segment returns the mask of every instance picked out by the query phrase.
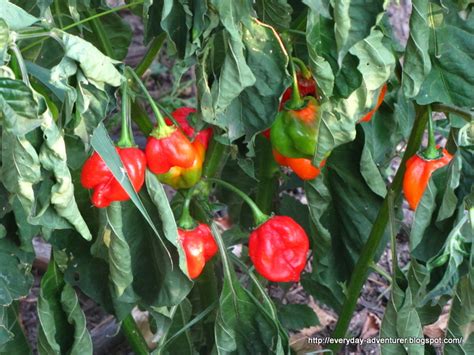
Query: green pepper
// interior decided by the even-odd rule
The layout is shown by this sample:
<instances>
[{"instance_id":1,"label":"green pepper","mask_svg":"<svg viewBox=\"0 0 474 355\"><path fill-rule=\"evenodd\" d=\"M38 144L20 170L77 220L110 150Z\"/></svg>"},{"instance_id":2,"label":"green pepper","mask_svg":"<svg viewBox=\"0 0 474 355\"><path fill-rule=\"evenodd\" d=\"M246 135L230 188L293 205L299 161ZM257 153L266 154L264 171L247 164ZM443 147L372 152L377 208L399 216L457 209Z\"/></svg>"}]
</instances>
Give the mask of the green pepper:
<instances>
[{"instance_id":1,"label":"green pepper","mask_svg":"<svg viewBox=\"0 0 474 355\"><path fill-rule=\"evenodd\" d=\"M287 103L282 110L278 114L271 128L270 135L272 146L281 154L286 157L293 158L303 158L312 159L316 149L317 137L317 126L320 113L319 109L319 105L316 99L308 96L303 99L301 107L294 108L293 106Z\"/></svg>"}]
</instances>

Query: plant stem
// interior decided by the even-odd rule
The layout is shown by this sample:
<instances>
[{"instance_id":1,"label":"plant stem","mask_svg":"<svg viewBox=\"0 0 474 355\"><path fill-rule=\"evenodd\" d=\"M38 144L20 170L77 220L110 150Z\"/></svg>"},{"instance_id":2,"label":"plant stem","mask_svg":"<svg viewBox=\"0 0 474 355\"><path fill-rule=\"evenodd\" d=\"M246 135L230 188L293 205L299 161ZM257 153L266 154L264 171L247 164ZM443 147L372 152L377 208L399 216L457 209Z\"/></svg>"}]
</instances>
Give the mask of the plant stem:
<instances>
[{"instance_id":1,"label":"plant stem","mask_svg":"<svg viewBox=\"0 0 474 355\"><path fill-rule=\"evenodd\" d=\"M125 79L121 87L122 94L121 113L121 135L117 145L122 148L131 147L135 145L134 142L133 135L131 131L130 106L130 100L128 94L128 83Z\"/></svg>"},{"instance_id":2,"label":"plant stem","mask_svg":"<svg viewBox=\"0 0 474 355\"><path fill-rule=\"evenodd\" d=\"M439 103L435 103L431 105L433 111L437 112L452 113L457 115L461 117L468 122L470 122L474 120L474 112L472 111L468 111L458 107L450 105L447 105Z\"/></svg>"},{"instance_id":3,"label":"plant stem","mask_svg":"<svg viewBox=\"0 0 474 355\"><path fill-rule=\"evenodd\" d=\"M141 0L134 2L113 8L109 10L93 15L64 27L61 28L61 30L66 31L85 23L103 16L129 8L143 4L144 0ZM24 48L23 51L27 51L39 44L40 44L47 38L45 37L40 40L33 43ZM42 32L34 32L30 34L38 35L43 34L47 37L50 33L50 30ZM22 33L22 35L28 35L29 33Z\"/></svg>"},{"instance_id":4,"label":"plant stem","mask_svg":"<svg viewBox=\"0 0 474 355\"><path fill-rule=\"evenodd\" d=\"M12 43L11 45L10 43L10 48L13 52L17 60L20 70L23 82L28 86L30 86L29 78L27 69L21 53L16 43Z\"/></svg>"},{"instance_id":5,"label":"plant stem","mask_svg":"<svg viewBox=\"0 0 474 355\"><path fill-rule=\"evenodd\" d=\"M131 313L122 321L122 329L127 339L129 344L134 352L138 355L149 355L149 350L148 346L139 329Z\"/></svg>"},{"instance_id":6,"label":"plant stem","mask_svg":"<svg viewBox=\"0 0 474 355\"><path fill-rule=\"evenodd\" d=\"M140 0L135 2L134 2L120 6L111 9L100 13L95 14L84 19L76 22L64 27L65 28L60 28L64 31L66 31L73 28L90 21L94 19L99 18L103 16L123 10L129 8L139 5L143 4L144 0Z\"/></svg>"},{"instance_id":7,"label":"plant stem","mask_svg":"<svg viewBox=\"0 0 474 355\"><path fill-rule=\"evenodd\" d=\"M126 70L130 73L132 77L137 83L145 96L151 107L154 113L157 120L157 139L161 136L168 136L173 130L173 128L168 126L166 123L157 106L146 87L136 73L130 67L126 67Z\"/></svg>"},{"instance_id":8,"label":"plant stem","mask_svg":"<svg viewBox=\"0 0 474 355\"><path fill-rule=\"evenodd\" d=\"M379 212L373 226L368 239L364 247L355 266L346 292L347 296L334 331L332 335L333 338L342 338L345 336L361 290L365 282L368 269L373 260L386 228L389 217L389 195L387 195ZM405 163L411 156L415 154L420 144L428 118L426 111L426 107L417 106L415 124L413 128L400 166L390 188L394 198L398 198L401 192L404 174L406 169ZM332 344L328 347L335 353L339 350L342 344Z\"/></svg>"},{"instance_id":9,"label":"plant stem","mask_svg":"<svg viewBox=\"0 0 474 355\"><path fill-rule=\"evenodd\" d=\"M296 64L298 67L302 75L305 79L308 79L312 77L312 75L311 71L310 71L302 60L296 57L292 57L294 64Z\"/></svg>"},{"instance_id":10,"label":"plant stem","mask_svg":"<svg viewBox=\"0 0 474 355\"><path fill-rule=\"evenodd\" d=\"M151 133L153 129L153 125L148 116L148 114L138 102L137 100L136 100L131 103L131 116L134 122L135 122L142 133L147 136Z\"/></svg>"},{"instance_id":11,"label":"plant stem","mask_svg":"<svg viewBox=\"0 0 474 355\"><path fill-rule=\"evenodd\" d=\"M152 40L147 51L145 55L135 69L136 74L141 77L149 67L160 50L164 41L167 33L163 32Z\"/></svg>"},{"instance_id":12,"label":"plant stem","mask_svg":"<svg viewBox=\"0 0 474 355\"><path fill-rule=\"evenodd\" d=\"M214 139L213 138L206 153L206 159L203 168L203 177L214 177L220 173L220 171L225 164L229 154L229 146L223 144Z\"/></svg>"},{"instance_id":13,"label":"plant stem","mask_svg":"<svg viewBox=\"0 0 474 355\"><path fill-rule=\"evenodd\" d=\"M185 229L190 229L194 228L196 224L190 213L189 208L190 210L190 203L192 199L194 190L196 185L195 185L187 191L185 199L183 204L182 213L178 221L178 227Z\"/></svg>"},{"instance_id":14,"label":"plant stem","mask_svg":"<svg viewBox=\"0 0 474 355\"><path fill-rule=\"evenodd\" d=\"M421 154L425 159L430 160L436 159L440 158L441 154L437 149L436 146L436 142L434 132L433 120L431 106L428 106L428 144L426 148L421 153Z\"/></svg>"},{"instance_id":15,"label":"plant stem","mask_svg":"<svg viewBox=\"0 0 474 355\"><path fill-rule=\"evenodd\" d=\"M291 98L288 103L288 107L291 109L297 109L301 108L304 104L304 100L302 100L299 89L297 76L294 63L293 60L293 56L292 58L290 54L289 59L290 68L292 76L292 94Z\"/></svg>"},{"instance_id":16,"label":"plant stem","mask_svg":"<svg viewBox=\"0 0 474 355\"><path fill-rule=\"evenodd\" d=\"M255 201L258 207L265 213L270 213L273 209L273 205L274 197L278 189L278 175L279 167L273 157L272 148L270 142L261 136L257 138L256 145L261 148L256 151L256 163L258 167L257 174L258 181L256 194L255 197Z\"/></svg>"},{"instance_id":17,"label":"plant stem","mask_svg":"<svg viewBox=\"0 0 474 355\"><path fill-rule=\"evenodd\" d=\"M257 226L263 223L271 217L265 214L264 214L256 204L249 196L239 189L232 185L222 180L214 178L208 178L207 180L218 184L237 194L239 196L248 204L252 211L254 218L255 222Z\"/></svg>"}]
</instances>

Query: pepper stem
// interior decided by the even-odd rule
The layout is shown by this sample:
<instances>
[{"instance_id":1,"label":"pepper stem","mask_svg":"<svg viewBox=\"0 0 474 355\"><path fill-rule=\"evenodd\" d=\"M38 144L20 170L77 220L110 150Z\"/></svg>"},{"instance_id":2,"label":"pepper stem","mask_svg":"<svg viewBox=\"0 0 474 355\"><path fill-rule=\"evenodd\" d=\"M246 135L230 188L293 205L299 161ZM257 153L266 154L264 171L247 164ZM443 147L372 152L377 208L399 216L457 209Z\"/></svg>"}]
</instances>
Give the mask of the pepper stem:
<instances>
[{"instance_id":1,"label":"pepper stem","mask_svg":"<svg viewBox=\"0 0 474 355\"><path fill-rule=\"evenodd\" d=\"M122 148L132 147L136 145L135 144L131 130L130 100L128 93L128 83L125 79L121 87L122 96L121 113L121 135L117 145Z\"/></svg>"},{"instance_id":2,"label":"pepper stem","mask_svg":"<svg viewBox=\"0 0 474 355\"><path fill-rule=\"evenodd\" d=\"M207 180L218 184L237 194L248 204L251 209L255 222L257 226L263 223L271 217L262 212L256 204L249 196L239 189L232 185L222 180L214 178L208 178Z\"/></svg>"},{"instance_id":3,"label":"pepper stem","mask_svg":"<svg viewBox=\"0 0 474 355\"><path fill-rule=\"evenodd\" d=\"M293 62L297 65L302 75L305 79L309 79L312 77L312 73L311 72L306 65L302 60L296 57L292 57Z\"/></svg>"},{"instance_id":4,"label":"pepper stem","mask_svg":"<svg viewBox=\"0 0 474 355\"><path fill-rule=\"evenodd\" d=\"M195 187L191 188L187 192L183 206L182 213L178 221L178 227L185 229L190 229L194 228L196 224L195 221L190 214L189 207L190 209L190 203L192 199L194 190Z\"/></svg>"},{"instance_id":5,"label":"pepper stem","mask_svg":"<svg viewBox=\"0 0 474 355\"><path fill-rule=\"evenodd\" d=\"M151 96L149 92L141 80L132 68L126 66L126 69L137 83L145 96L151 107L156 118L157 122L157 128L151 134L157 138L170 136L169 135L176 129L167 125L156 104Z\"/></svg>"},{"instance_id":6,"label":"pepper stem","mask_svg":"<svg viewBox=\"0 0 474 355\"><path fill-rule=\"evenodd\" d=\"M289 61L292 78L292 94L291 98L287 104L285 105L287 106L291 109L297 109L301 108L304 104L304 100L301 97L299 89L298 84L297 76L293 59L293 57L289 56Z\"/></svg>"},{"instance_id":7,"label":"pepper stem","mask_svg":"<svg viewBox=\"0 0 474 355\"><path fill-rule=\"evenodd\" d=\"M428 107L428 144L426 148L421 153L422 157L428 160L432 160L440 158L441 155L439 151L436 147L436 144L434 132L434 127L432 115L432 109L430 104Z\"/></svg>"}]
</instances>

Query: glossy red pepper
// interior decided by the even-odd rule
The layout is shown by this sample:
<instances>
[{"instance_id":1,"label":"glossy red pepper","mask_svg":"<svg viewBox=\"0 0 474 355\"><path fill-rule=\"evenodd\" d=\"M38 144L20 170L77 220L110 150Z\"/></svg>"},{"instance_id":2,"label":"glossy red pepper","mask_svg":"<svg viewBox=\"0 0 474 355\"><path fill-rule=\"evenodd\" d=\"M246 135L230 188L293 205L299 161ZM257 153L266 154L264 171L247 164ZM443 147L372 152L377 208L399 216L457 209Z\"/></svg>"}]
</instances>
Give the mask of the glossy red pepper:
<instances>
[{"instance_id":1,"label":"glossy red pepper","mask_svg":"<svg viewBox=\"0 0 474 355\"><path fill-rule=\"evenodd\" d=\"M194 148L189 140L180 130L173 126L174 129L171 134L162 136L159 135L153 136L153 132L148 139L145 151L149 170L156 174L160 174L168 172L173 166L178 166L184 168L190 168L194 162L196 153Z\"/></svg>"},{"instance_id":2,"label":"glossy red pepper","mask_svg":"<svg viewBox=\"0 0 474 355\"><path fill-rule=\"evenodd\" d=\"M320 174L321 170L320 169L325 166L326 160L323 160L319 168L315 167L310 159L302 158L291 158L285 157L273 148L273 155L277 163L281 166L285 166L291 168L295 174L303 180L311 180L315 178Z\"/></svg>"},{"instance_id":3,"label":"glossy red pepper","mask_svg":"<svg viewBox=\"0 0 474 355\"><path fill-rule=\"evenodd\" d=\"M187 230L188 229L178 228L179 239L185 252L189 277L193 279L197 278L201 273L204 268L206 262L210 260L217 252L218 248L211 231L208 225L201 223L194 228Z\"/></svg>"},{"instance_id":4,"label":"glossy red pepper","mask_svg":"<svg viewBox=\"0 0 474 355\"><path fill-rule=\"evenodd\" d=\"M94 189L92 197L92 203L97 207L101 208L109 206L112 201L127 201L130 197L115 178L112 173L98 153L94 152L90 158L85 162L81 174L81 184L87 189ZM144 153L140 149L132 147L126 148L115 147L118 153L130 179L134 188L138 192L143 185L145 177L146 163L146 158Z\"/></svg>"},{"instance_id":5,"label":"glossy red pepper","mask_svg":"<svg viewBox=\"0 0 474 355\"><path fill-rule=\"evenodd\" d=\"M206 150L213 134L212 128L208 128L200 131L196 134L194 129L188 122L187 118L191 113L195 113L197 111L193 108L187 107L181 107L172 112L173 118L178 122L186 136L194 142L197 141L201 143ZM173 125L173 122L169 118L165 118L165 122L169 125Z\"/></svg>"},{"instance_id":6,"label":"glossy red pepper","mask_svg":"<svg viewBox=\"0 0 474 355\"><path fill-rule=\"evenodd\" d=\"M378 100L376 106L359 121L360 122L369 122L372 118L373 114L376 112L383 102L387 89L387 84L384 84L379 95Z\"/></svg>"},{"instance_id":7,"label":"glossy red pepper","mask_svg":"<svg viewBox=\"0 0 474 355\"><path fill-rule=\"evenodd\" d=\"M307 253L309 249L309 240L303 228L291 218L286 216L273 216L256 228L251 234L249 238L249 255L256 269L262 276L271 281L278 282L284 282L299 281L300 275L306 264Z\"/></svg>"},{"instance_id":8,"label":"glossy red pepper","mask_svg":"<svg viewBox=\"0 0 474 355\"><path fill-rule=\"evenodd\" d=\"M406 163L406 169L403 181L403 189L405 197L407 200L411 209L415 211L429 182L431 176L434 171L449 164L449 163L453 157L446 149L442 149L442 156L437 159L432 159L428 160L417 154L408 159Z\"/></svg>"}]
</instances>

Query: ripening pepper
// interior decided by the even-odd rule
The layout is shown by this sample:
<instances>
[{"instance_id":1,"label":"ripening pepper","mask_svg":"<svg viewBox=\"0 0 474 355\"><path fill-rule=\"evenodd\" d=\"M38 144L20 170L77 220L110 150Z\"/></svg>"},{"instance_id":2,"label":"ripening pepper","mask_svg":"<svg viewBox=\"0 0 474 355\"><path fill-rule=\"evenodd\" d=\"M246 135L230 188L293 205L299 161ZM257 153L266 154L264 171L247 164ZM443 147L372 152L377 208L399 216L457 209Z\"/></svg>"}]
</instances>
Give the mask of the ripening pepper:
<instances>
[{"instance_id":1,"label":"ripening pepper","mask_svg":"<svg viewBox=\"0 0 474 355\"><path fill-rule=\"evenodd\" d=\"M384 85L381 90L378 97L378 100L375 107L360 120L359 122L369 122L372 118L373 114L376 112L383 102L387 89L387 84L384 84Z\"/></svg>"},{"instance_id":2,"label":"ripening pepper","mask_svg":"<svg viewBox=\"0 0 474 355\"><path fill-rule=\"evenodd\" d=\"M273 148L273 155L277 163L281 166L285 166L291 168L295 174L303 180L311 180L317 177L320 173L322 167L324 167L326 160L323 160L319 169L315 167L310 159L302 158L289 158L285 157Z\"/></svg>"},{"instance_id":3,"label":"ripening pepper","mask_svg":"<svg viewBox=\"0 0 474 355\"><path fill-rule=\"evenodd\" d=\"M188 168L192 166L195 160L196 151L187 136L175 126L165 126L170 129L155 129L150 135L146 145L145 152L149 170L156 174L162 174L167 172L173 167Z\"/></svg>"},{"instance_id":4,"label":"ripening pepper","mask_svg":"<svg viewBox=\"0 0 474 355\"><path fill-rule=\"evenodd\" d=\"M82 169L81 176L81 183L85 189L93 189L92 202L95 206L101 208L109 206L112 201L127 201L130 197L115 178L112 173L98 153L94 152L91 157L87 159ZM143 185L145 177L146 163L146 158L144 153L140 149L133 147L122 148L116 147L118 153L134 189L138 192Z\"/></svg>"},{"instance_id":5,"label":"ripening pepper","mask_svg":"<svg viewBox=\"0 0 474 355\"><path fill-rule=\"evenodd\" d=\"M415 211L429 182L431 176L434 171L449 164L449 163L453 157L444 147L441 152L442 155L438 158L434 159L426 159L419 154L416 154L407 160L406 165L406 169L403 181L403 189L405 197L407 200L411 209Z\"/></svg>"},{"instance_id":6,"label":"ripening pepper","mask_svg":"<svg viewBox=\"0 0 474 355\"><path fill-rule=\"evenodd\" d=\"M204 161L205 155L205 150L202 144L194 144L196 153L194 162L192 166L188 168L183 168L176 166L172 167L167 173L157 175L159 181L172 187L175 189L185 189L189 188L193 186L200 180L202 173L202 166Z\"/></svg>"},{"instance_id":7,"label":"ripening pepper","mask_svg":"<svg viewBox=\"0 0 474 355\"><path fill-rule=\"evenodd\" d=\"M208 225L201 223L196 226L195 228L189 229L178 228L179 239L185 253L189 277L193 279L197 278L201 273L204 268L206 262L208 261L216 254L218 247L213 237L210 229Z\"/></svg>"},{"instance_id":8,"label":"ripening pepper","mask_svg":"<svg viewBox=\"0 0 474 355\"><path fill-rule=\"evenodd\" d=\"M176 109L172 114L173 118L179 123L184 133L191 139L193 139L192 143L191 143L195 151L193 164L186 168L179 166L174 166L170 168L168 172L161 174L157 174L158 179L162 182L176 189L183 189L192 187L200 180L202 172L202 166L204 162L207 148L213 133L211 127L200 131L196 134L193 127L187 122L187 116L191 113L195 112L195 109L186 107ZM172 121L167 118L165 122L169 125L172 125Z\"/></svg>"},{"instance_id":9,"label":"ripening pepper","mask_svg":"<svg viewBox=\"0 0 474 355\"><path fill-rule=\"evenodd\" d=\"M249 237L249 255L258 273L270 281L279 282L284 282L299 281L300 275L306 264L307 253L309 249L309 240L303 228L291 218L287 216L272 216L254 230Z\"/></svg>"},{"instance_id":10,"label":"ripening pepper","mask_svg":"<svg viewBox=\"0 0 474 355\"><path fill-rule=\"evenodd\" d=\"M271 128L270 135L272 147L285 157L296 158L303 158L312 159L316 148L317 138L317 126L319 118L319 105L315 98L309 96L304 98L304 102L301 108L292 109L286 104L282 111L279 112Z\"/></svg>"}]
</instances>

